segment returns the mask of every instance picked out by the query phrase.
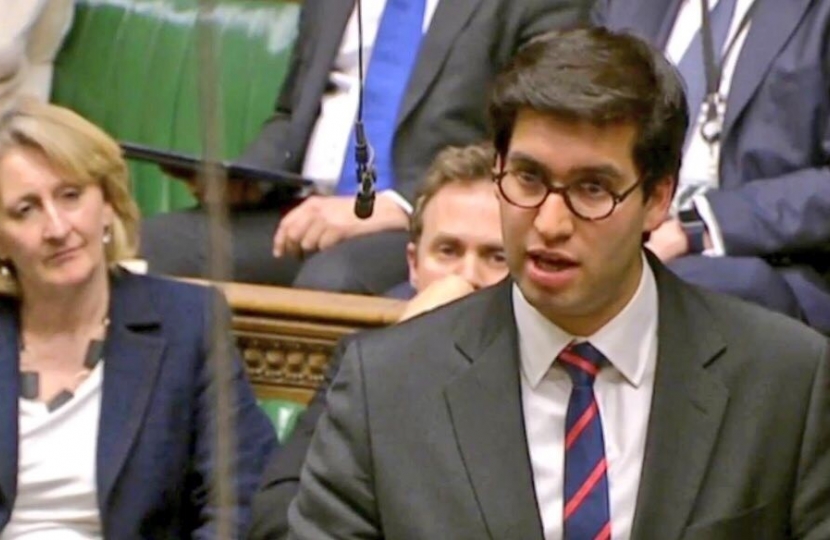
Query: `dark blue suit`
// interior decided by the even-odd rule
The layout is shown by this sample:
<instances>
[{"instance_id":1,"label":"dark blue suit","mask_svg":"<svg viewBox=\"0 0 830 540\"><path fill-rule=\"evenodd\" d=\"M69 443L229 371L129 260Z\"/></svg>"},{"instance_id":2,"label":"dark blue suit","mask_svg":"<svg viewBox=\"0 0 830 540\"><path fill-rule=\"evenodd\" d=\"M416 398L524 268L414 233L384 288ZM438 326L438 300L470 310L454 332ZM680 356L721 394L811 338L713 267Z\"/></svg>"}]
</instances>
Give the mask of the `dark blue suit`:
<instances>
[{"instance_id":1,"label":"dark blue suit","mask_svg":"<svg viewBox=\"0 0 830 540\"><path fill-rule=\"evenodd\" d=\"M778 295L778 305L792 300L810 324L826 332L830 331L830 291L826 282L830 263L830 3L825 0L756 0L760 3L753 15L747 38L740 52L727 99L719 174L721 188L706 195L722 232L728 256L717 262L700 256L683 257L669 265L673 270L704 285L761 296L756 299L766 304L764 296ZM664 50L682 1L678 0L610 0L601 20L611 29L629 29ZM755 283L767 283L752 292L748 272L756 277Z\"/></svg>"},{"instance_id":2,"label":"dark blue suit","mask_svg":"<svg viewBox=\"0 0 830 540\"><path fill-rule=\"evenodd\" d=\"M211 304L218 293L208 288L124 272L112 278L110 322L104 355L101 411L97 444L97 492L104 537L116 539L214 538L215 509L209 502L213 468L214 416L209 364L210 346ZM17 490L18 458L18 330L16 301L6 298L0 300L0 423L0 532L10 518ZM273 427L257 405L237 354L234 350L234 423L238 442L234 467L240 538L250 522L249 502L258 485L261 469L276 443Z\"/></svg>"}]
</instances>

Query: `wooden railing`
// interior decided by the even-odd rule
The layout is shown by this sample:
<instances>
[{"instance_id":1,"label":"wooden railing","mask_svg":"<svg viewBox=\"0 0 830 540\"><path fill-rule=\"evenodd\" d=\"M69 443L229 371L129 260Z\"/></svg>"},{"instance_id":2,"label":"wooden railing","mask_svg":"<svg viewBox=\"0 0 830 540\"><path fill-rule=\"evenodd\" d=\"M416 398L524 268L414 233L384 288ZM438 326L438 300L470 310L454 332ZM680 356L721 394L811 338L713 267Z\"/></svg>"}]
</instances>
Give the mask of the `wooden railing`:
<instances>
[{"instance_id":1,"label":"wooden railing","mask_svg":"<svg viewBox=\"0 0 830 540\"><path fill-rule=\"evenodd\" d=\"M233 313L232 326L251 381L258 396L265 399L288 399L306 404L323 380L334 346L342 336L356 331L387 326L396 322L403 308L403 302L391 299L235 283L213 284L225 293Z\"/></svg>"}]
</instances>

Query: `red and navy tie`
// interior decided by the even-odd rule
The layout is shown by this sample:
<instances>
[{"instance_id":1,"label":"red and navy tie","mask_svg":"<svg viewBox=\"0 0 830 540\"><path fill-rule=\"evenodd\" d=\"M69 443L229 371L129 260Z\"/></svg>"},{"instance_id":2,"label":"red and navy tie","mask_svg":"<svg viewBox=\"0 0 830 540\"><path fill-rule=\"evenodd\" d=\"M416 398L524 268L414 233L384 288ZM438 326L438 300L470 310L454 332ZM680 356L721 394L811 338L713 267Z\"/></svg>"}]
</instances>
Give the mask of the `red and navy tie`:
<instances>
[{"instance_id":1,"label":"red and navy tie","mask_svg":"<svg viewBox=\"0 0 830 540\"><path fill-rule=\"evenodd\" d=\"M564 540L607 540L611 538L611 531L607 469L602 424L593 389L595 379L605 357L588 342L570 345L557 357L573 381L573 387L568 406L565 428L565 454L563 534Z\"/></svg>"}]
</instances>

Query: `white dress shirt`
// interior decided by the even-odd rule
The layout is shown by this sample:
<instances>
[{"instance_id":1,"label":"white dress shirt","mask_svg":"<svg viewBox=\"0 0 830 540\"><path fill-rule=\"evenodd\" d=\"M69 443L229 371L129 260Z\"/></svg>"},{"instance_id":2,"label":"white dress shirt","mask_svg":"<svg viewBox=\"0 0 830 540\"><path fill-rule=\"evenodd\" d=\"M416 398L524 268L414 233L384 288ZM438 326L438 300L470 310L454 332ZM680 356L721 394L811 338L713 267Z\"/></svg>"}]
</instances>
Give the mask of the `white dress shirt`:
<instances>
[{"instance_id":1,"label":"white dress shirt","mask_svg":"<svg viewBox=\"0 0 830 540\"><path fill-rule=\"evenodd\" d=\"M103 363L99 362L90 374L78 387L73 398L51 413L43 402L20 399L18 470L17 492L10 520L0 535L0 540L97 540L103 537L97 497L96 468L97 439L101 402L101 390L103 375Z\"/></svg>"},{"instance_id":2,"label":"white dress shirt","mask_svg":"<svg viewBox=\"0 0 830 540\"><path fill-rule=\"evenodd\" d=\"M515 284L513 290L513 300L520 347L522 401L526 433L537 502L546 540L561 540L563 532L564 446L566 413L572 387L572 382L566 371L554 360L570 342L587 340L606 356L611 365L602 368L594 383L594 391L602 421L608 472L611 536L615 540L624 540L630 538L644 457L647 428L653 391L657 352L658 293L653 273L643 257L643 270L637 291L623 310L603 327L591 336L573 336L556 326L529 304Z\"/></svg>"},{"instance_id":3,"label":"white dress shirt","mask_svg":"<svg viewBox=\"0 0 830 540\"><path fill-rule=\"evenodd\" d=\"M685 189L694 189L700 192L692 200L695 207L705 222L714 248L707 251L706 255L724 255L726 251L717 221L703 193L719 187L719 178L717 173L719 162L719 143L708 144L700 134L700 118L690 118L692 134L684 155L680 173L678 193ZM683 0L665 49L666 56L675 64L679 63L701 25L702 12L700 0ZM724 47L735 41L729 55L724 59L723 70L720 85L720 94L725 97L728 95L737 60L746 38L750 24L746 25L740 35L736 36L741 21L755 0L737 0ZM719 0L709 0L710 10L717 4Z\"/></svg>"},{"instance_id":4,"label":"white dress shirt","mask_svg":"<svg viewBox=\"0 0 830 540\"><path fill-rule=\"evenodd\" d=\"M302 173L305 177L314 179L317 190L323 193L333 193L340 176L358 108L359 88L358 52L359 48L357 12L356 7L348 22L330 77L330 87L334 89L323 96L321 111L312 133L306 153ZM386 0L362 0L364 79L367 72L375 39L378 31ZM423 25L423 33L427 32L439 0L426 0ZM412 209L407 201L395 193L395 199L409 213Z\"/></svg>"}]
</instances>

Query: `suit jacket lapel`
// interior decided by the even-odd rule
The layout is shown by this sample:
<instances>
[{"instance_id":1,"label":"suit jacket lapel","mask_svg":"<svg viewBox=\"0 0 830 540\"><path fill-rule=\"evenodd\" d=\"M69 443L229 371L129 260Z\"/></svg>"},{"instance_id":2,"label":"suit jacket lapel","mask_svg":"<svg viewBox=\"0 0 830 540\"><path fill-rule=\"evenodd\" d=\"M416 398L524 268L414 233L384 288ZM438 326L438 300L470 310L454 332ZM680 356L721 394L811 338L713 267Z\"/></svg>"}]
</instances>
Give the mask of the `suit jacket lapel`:
<instances>
[{"instance_id":1,"label":"suit jacket lapel","mask_svg":"<svg viewBox=\"0 0 830 540\"><path fill-rule=\"evenodd\" d=\"M692 508L708 463L728 400L728 390L704 368L725 350L724 341L712 322L712 316L692 292L673 275L652 259L659 291L658 359L643 468L637 502L632 538L662 540L679 538Z\"/></svg>"},{"instance_id":2,"label":"suit jacket lapel","mask_svg":"<svg viewBox=\"0 0 830 540\"><path fill-rule=\"evenodd\" d=\"M814 0L789 0L784 2L773 0L756 0L759 4L752 16L751 23L746 40L741 49L730 86L724 121L724 137L728 137L729 131L757 90L776 56L791 36L806 13L809 6Z\"/></svg>"},{"instance_id":3,"label":"suit jacket lapel","mask_svg":"<svg viewBox=\"0 0 830 540\"><path fill-rule=\"evenodd\" d=\"M397 125L402 124L425 95L427 90L439 72L449 52L452 48L456 37L472 15L475 9L482 0L448 0L439 3L433 16L427 33L423 39L416 64L409 80L397 118Z\"/></svg>"},{"instance_id":4,"label":"suit jacket lapel","mask_svg":"<svg viewBox=\"0 0 830 540\"><path fill-rule=\"evenodd\" d=\"M19 413L18 409L19 389L19 327L16 301L4 298L0 304L0 374L0 506L4 512L11 512L16 494L18 459L18 444L19 438L18 425Z\"/></svg>"},{"instance_id":5,"label":"suit jacket lapel","mask_svg":"<svg viewBox=\"0 0 830 540\"><path fill-rule=\"evenodd\" d=\"M542 540L543 535L534 492L531 468L526 443L520 390L517 337L510 298L511 284L509 280L485 293L491 296L488 308L479 311L477 320L464 319L464 327L456 330L456 347L472 364L446 387L445 396L460 450L491 538L520 538L524 540Z\"/></svg>"},{"instance_id":6,"label":"suit jacket lapel","mask_svg":"<svg viewBox=\"0 0 830 540\"><path fill-rule=\"evenodd\" d=\"M165 342L158 334L160 320L141 278L125 273L113 277L109 329L104 351L104 369L101 411L99 425L97 457L97 472L99 507L104 511L115 483L140 430L146 409L155 386Z\"/></svg>"}]
</instances>

